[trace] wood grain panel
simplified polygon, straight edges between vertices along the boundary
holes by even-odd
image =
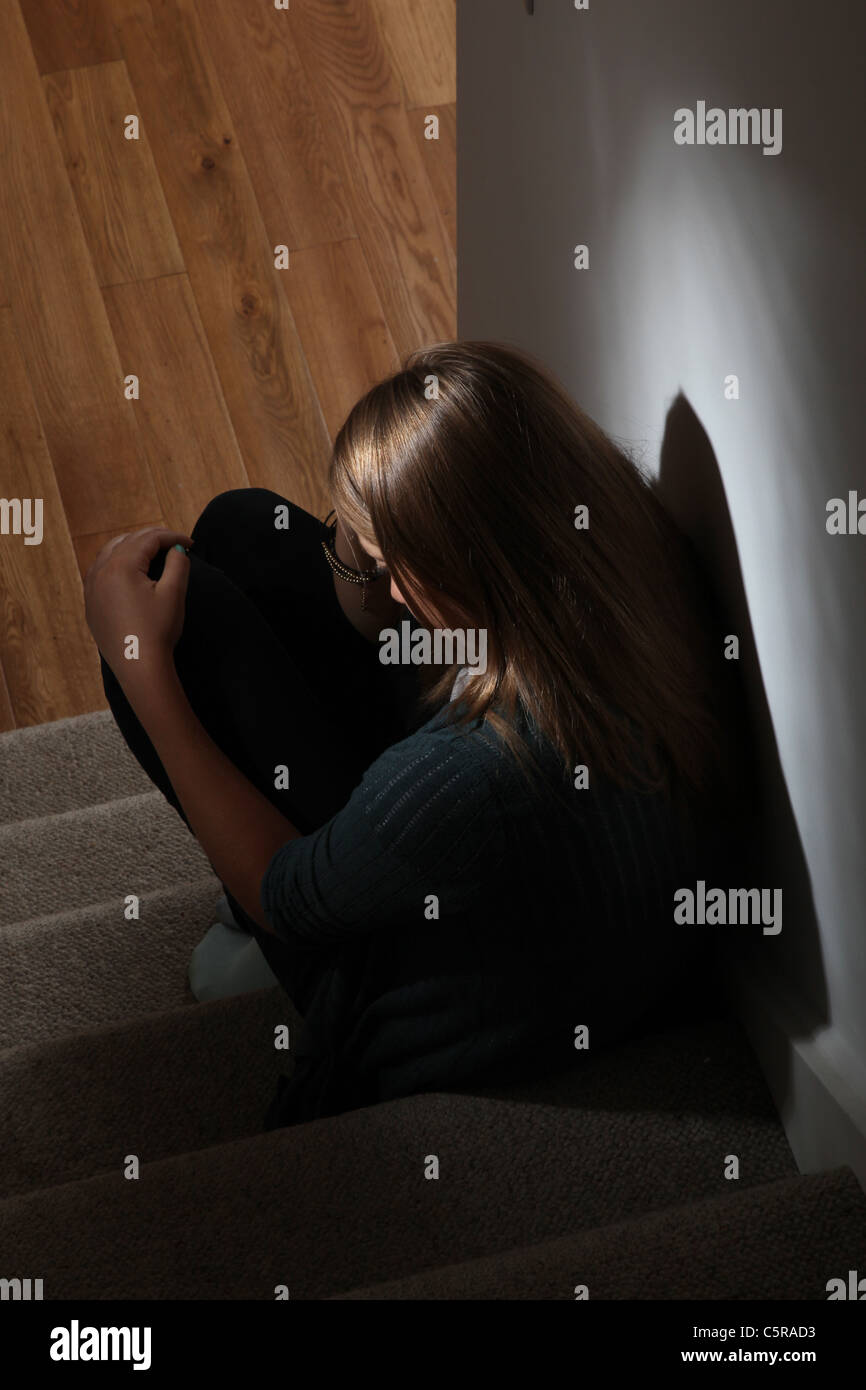
[[[138,139],[125,139],[124,122],[127,115],[137,115],[136,102],[123,61],[54,74],[42,80],[99,285],[104,286],[183,272],[183,262],[147,139],[147,130],[141,123]]]
[[[338,157],[328,133],[318,115],[307,78],[292,38],[292,11],[276,11],[272,5],[238,5],[235,0],[198,0],[198,13],[240,142],[271,245],[286,244],[291,250],[356,236]]]
[[[281,280],[269,243],[243,157],[191,0],[160,0],[150,5],[139,0],[112,0],[124,56],[149,137],[204,328],[251,483],[285,493],[310,510],[318,511],[326,497],[325,481],[329,451],[328,436]]]
[[[21,346],[71,530],[80,534],[106,529],[128,514],[152,515],[159,508],[128,403],[124,400],[121,367],[16,0],[0,0],[0,146],[7,154],[0,186],[0,256]]]
[[[16,725],[22,727],[92,710],[105,704],[96,649],[85,622],[83,593],[77,562],[46,442],[16,336],[11,309],[0,310],[0,378],[5,386],[0,395],[0,442],[3,464],[3,495],[8,499],[43,499],[42,544],[26,544],[22,534],[0,534],[0,645],[8,694]]]
[[[105,0],[21,0],[21,7],[39,72],[46,73],[115,60],[120,57],[119,47]]]
[[[134,403],[162,514],[172,528],[189,532],[206,504],[219,492],[250,485],[210,354],[194,297],[185,275],[108,288],[104,295],[115,339],[127,366],[140,377],[140,399]]]
[[[410,125],[432,189],[453,256],[454,273],[456,279],[457,234],[457,105],[450,105],[420,109],[409,115]],[[425,118],[427,114],[439,116],[439,140],[428,140],[425,136]]]
[[[168,525],[163,517],[157,517],[149,520],[136,519],[108,531],[86,536],[74,537],[73,543],[80,575],[84,578],[103,546],[120,535],[142,530],[148,526],[163,526]]]
[[[400,357],[428,341],[453,338],[456,330],[456,287],[451,255],[430,185],[404,109],[401,84],[393,69],[368,0],[309,0],[292,11],[295,40],[308,75],[316,74],[315,96],[323,121],[335,131],[351,188],[353,210],[368,264]]]
[[[395,66],[402,80],[407,109],[456,103],[456,0],[373,0],[374,11]]]
[[[294,316],[306,348],[311,371],[332,440],[355,402],[380,380],[398,370],[400,363],[359,240],[353,239],[340,244],[305,249],[292,257],[292,271],[286,282]]]
[[[9,693],[4,673],[0,664],[0,732],[7,732],[17,727]]]
[[[163,521],[188,528],[212,494],[248,482],[273,487],[324,515],[329,441],[356,400],[415,346],[456,333],[456,121],[454,0],[295,0],[285,13],[266,0],[0,0],[0,372],[0,474],[4,496],[42,496],[46,534],[40,547],[0,534],[0,730],[106,707],[96,651],[84,621],[81,579],[106,540]],[[142,120],[141,141],[122,140],[122,118],[134,111]],[[122,376],[132,370],[141,380],[141,399],[125,401]],[[272,248],[282,242],[291,249],[291,270],[275,271]],[[424,115],[440,116],[440,142],[424,141]]]

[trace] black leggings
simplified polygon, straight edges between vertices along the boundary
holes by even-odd
[[[388,747],[424,722],[417,705],[418,688],[414,668],[380,664],[378,644],[364,639],[346,618],[335,596],[333,575],[321,547],[325,524],[273,492],[248,488],[219,494],[205,509],[195,525],[183,632],[174,652],[176,669],[190,704],[211,738],[258,790],[304,834],[328,821],[346,802],[368,766]],[[152,781],[186,822],[186,817],[156,751],[103,658],[102,679],[110,708],[126,743]],[[272,969],[303,1015],[317,971],[299,965],[277,938],[253,922],[223,885],[236,921],[255,937]],[[289,770],[288,790],[275,788],[275,769],[284,764]],[[289,509],[289,529],[275,529],[276,507]],[[159,553],[149,571],[153,579],[161,574],[166,552]]]

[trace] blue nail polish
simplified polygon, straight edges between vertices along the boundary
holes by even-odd
[[[188,554],[185,548],[180,544],[176,544],[174,548],[183,554]]]

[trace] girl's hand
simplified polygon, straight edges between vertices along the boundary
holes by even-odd
[[[192,545],[190,537],[164,528],[152,527],[116,538],[102,548],[84,579],[86,620],[99,650],[121,685],[169,660],[182,631],[190,565],[188,556],[172,547]],[[150,579],[147,571],[156,554],[165,548],[168,552],[160,581]]]

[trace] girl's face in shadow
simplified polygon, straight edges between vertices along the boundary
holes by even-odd
[[[397,603],[405,607],[416,621],[431,628],[446,628],[452,626],[442,616],[438,614],[435,607],[425,595],[415,591],[405,594],[399,588],[394,578],[390,575],[390,591],[392,599]],[[374,540],[361,537],[358,533],[351,533],[344,527],[346,534],[351,534],[355,545],[374,562],[383,575],[388,574],[387,566],[382,552]],[[361,562],[361,554],[357,559]]]
[[[405,596],[399,588],[394,578],[390,575],[390,591],[392,599],[397,603],[405,607],[416,621],[434,628],[443,625],[442,621],[426,600],[414,592]],[[364,539],[356,534],[355,539],[366,554],[373,560],[384,575],[389,573],[381,550],[373,541]]]
[[[387,569],[381,550],[371,542],[366,542],[356,535],[358,543],[367,555],[375,561],[377,569],[386,575]],[[390,589],[391,597],[399,604],[409,607],[407,600],[398,588],[395,580],[391,576]]]

